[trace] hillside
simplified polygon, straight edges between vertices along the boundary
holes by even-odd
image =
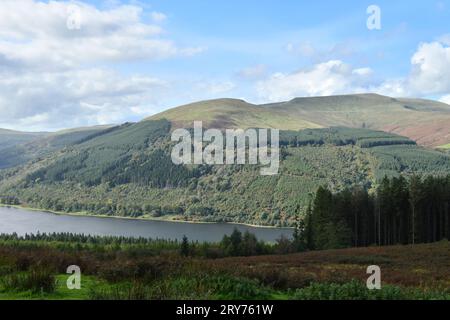
[[[0,151],[13,146],[31,141],[40,137],[44,137],[48,134],[46,133],[39,133],[23,132],[4,129],[0,129]]]
[[[254,105],[241,100],[229,99],[222,99],[198,102],[169,110],[148,118],[150,120],[161,119],[165,118],[172,122],[174,127],[191,126],[194,120],[203,120],[207,126],[220,128],[229,127],[236,127],[245,128],[249,127],[272,128],[287,130],[341,126],[356,128],[366,128],[391,132],[408,137],[422,145],[436,147],[450,143],[450,105],[430,100],[416,99],[392,98],[374,94],[355,94],[338,96],[303,98],[297,98],[290,101],[263,105]]]
[[[323,126],[297,117],[292,119],[286,112],[279,112],[279,110],[271,109],[248,103],[242,100],[232,99],[219,99],[217,100],[203,101],[174,108],[151,117],[146,120],[156,120],[165,119],[169,120],[174,128],[192,126],[193,121],[204,121],[204,127],[217,128],[275,128],[288,130],[289,129],[296,130],[308,128],[319,128]]]
[[[8,168],[23,164],[29,161],[43,156],[78,142],[90,136],[109,128],[111,126],[95,126],[87,127],[77,128],[50,133],[39,133],[13,132],[4,129],[0,129],[0,169]]]
[[[170,139],[171,124],[165,120],[156,120],[124,125],[108,129],[22,166],[0,172],[0,195],[32,207],[69,212],[85,212],[108,215],[204,221],[227,221],[284,226],[293,224],[297,205],[305,206],[309,199],[308,194],[316,191],[319,186],[326,185],[335,191],[354,185],[372,188],[382,177],[402,174],[446,175],[450,170],[450,155],[418,146],[407,138],[383,132],[364,129],[332,128],[281,132],[282,158],[279,174],[274,176],[260,176],[258,166],[235,165],[219,166],[177,166],[172,163],[170,157],[171,144]]]

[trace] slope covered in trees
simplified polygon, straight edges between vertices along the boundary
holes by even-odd
[[[14,132],[0,129],[0,169],[9,168],[26,163],[28,161],[40,158],[63,148],[77,143],[88,137],[94,136],[110,127],[111,126],[93,126],[95,127],[78,128],[51,133],[36,133]]]
[[[422,148],[406,138],[382,132],[365,129],[333,128],[296,131],[284,131],[280,132],[281,160],[279,175],[261,177],[258,166],[242,165],[221,165],[215,166],[199,165],[179,166],[172,163],[170,153],[173,144],[170,140],[171,123],[165,120],[126,124],[98,132],[43,158],[12,169],[0,171],[0,194],[6,203],[19,203],[38,208],[69,212],[85,212],[93,214],[207,221],[228,221],[281,226],[294,225],[297,205],[306,206],[319,186],[327,186],[333,192],[338,192],[354,185],[369,190],[377,186],[384,175],[397,176],[402,173],[409,175],[417,171],[426,175],[441,175],[450,171],[450,157],[443,153]]]

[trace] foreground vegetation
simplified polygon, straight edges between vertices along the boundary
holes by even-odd
[[[423,245],[359,248],[273,255],[286,244],[286,240],[273,244],[263,244],[271,255],[259,252],[263,255],[242,257],[247,254],[244,250],[252,241],[241,238],[237,251],[232,251],[236,235],[227,236],[221,243],[213,244],[190,243],[186,240],[181,242],[143,239],[93,237],[67,234],[19,237],[14,235],[1,235],[0,240],[0,299],[450,299],[450,245],[448,241]],[[382,290],[370,291],[365,286],[367,265],[380,265],[382,272]],[[70,275],[65,272],[69,265],[79,265],[82,272],[81,290],[69,290],[65,284]]]

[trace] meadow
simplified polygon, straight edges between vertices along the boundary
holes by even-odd
[[[152,241],[141,239],[81,237],[75,235],[46,237],[22,237],[2,236],[0,242],[0,299],[92,299],[96,300],[187,299],[381,299],[450,299],[450,243],[446,240],[431,244],[359,248],[291,253],[283,251],[283,241],[273,244],[266,244],[266,249],[247,257],[245,252],[224,251],[224,244],[206,244],[183,242]],[[366,267],[374,264],[379,265],[382,273],[382,290],[368,290],[365,285],[367,277]],[[66,272],[67,266],[75,264],[81,267],[81,290],[69,290],[65,284],[69,276]]]

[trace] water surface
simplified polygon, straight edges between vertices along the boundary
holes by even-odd
[[[185,234],[190,240],[197,241],[206,241],[211,242],[220,241],[224,234],[229,234],[236,228],[243,232],[247,230],[256,235],[258,239],[273,242],[282,235],[292,237],[292,229],[284,228],[262,228],[240,225],[221,223],[187,223],[163,221],[138,220],[126,219],[92,217],[88,216],[77,216],[59,215],[47,212],[5,207],[0,207],[0,233],[16,233],[20,235],[29,234],[38,232],[42,233],[65,232],[95,235],[138,237],[166,239],[181,239]]]

